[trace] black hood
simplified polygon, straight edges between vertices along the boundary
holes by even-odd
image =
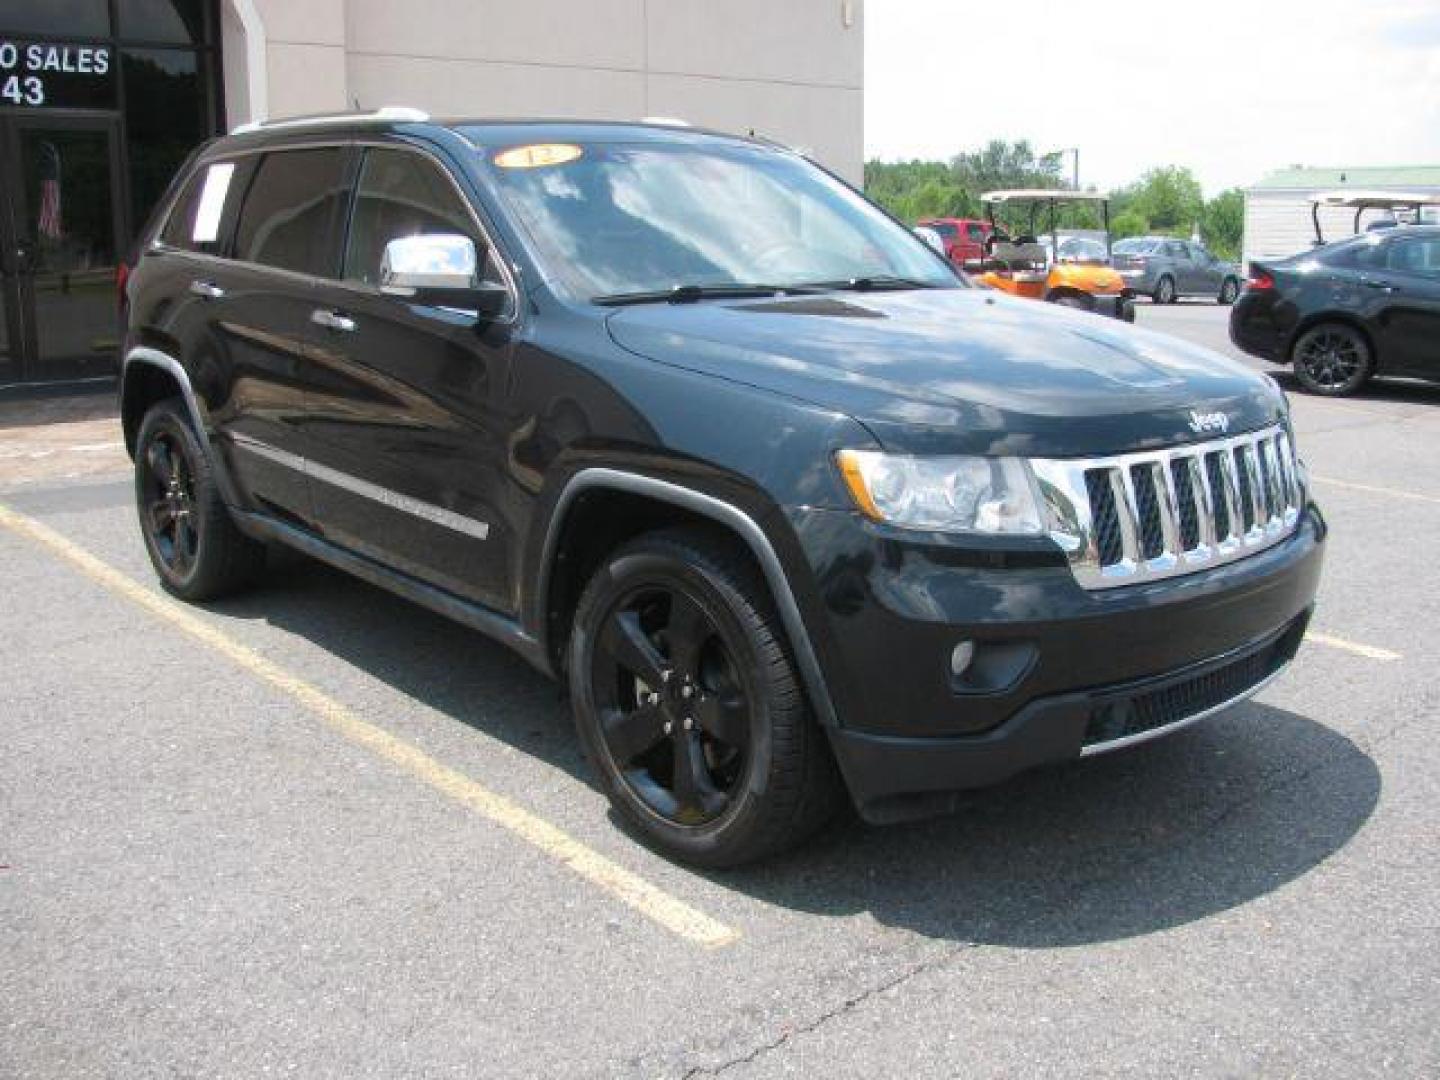
[[[639,305],[618,310],[607,319],[615,342],[641,356],[791,396],[850,416],[868,427],[886,448],[917,453],[966,452],[1058,457],[1118,453],[1216,437],[1213,427],[1201,434],[1192,425],[1192,413],[1223,414],[1230,433],[1257,429],[1284,416],[1284,396],[1269,379],[1218,353],[1100,316],[977,289],[941,289],[864,294],[847,293],[771,300]]]

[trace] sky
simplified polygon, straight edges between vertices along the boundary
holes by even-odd
[[[1129,182],[1154,165],[1190,166],[1208,197],[1230,186],[1247,186],[1274,169],[1295,165],[1440,165],[1440,0],[1141,0],[1023,0],[1015,5],[956,0],[867,0],[865,7],[865,146],[867,159],[945,159],[995,138],[1028,139],[1038,152],[1079,147],[1081,185],[1109,189]]]

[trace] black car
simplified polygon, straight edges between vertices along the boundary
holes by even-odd
[[[728,865],[781,849],[818,827],[845,791],[870,821],[894,820],[944,808],[954,791],[1164,734],[1254,693],[1294,656],[1312,609],[1325,531],[1296,457],[1284,394],[1244,366],[1165,337],[968,287],[941,257],[843,183],[796,154],[762,142],[677,127],[581,122],[432,122],[405,112],[267,124],[204,146],[177,179],[127,281],[122,407],[144,542],[165,589],[201,601],[253,582],[271,543],[299,549],[477,628],[567,682],[582,743],[620,817],[661,850],[696,863]]]
[[[1353,393],[1376,374],[1440,380],[1440,226],[1413,226],[1368,233],[1280,261],[1252,263],[1246,288],[1230,315],[1230,337],[1242,350],[1275,363],[1292,365],[1298,381],[1312,393],[1336,396]]]

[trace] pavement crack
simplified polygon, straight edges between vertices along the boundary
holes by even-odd
[[[842,999],[829,1009],[801,1024],[782,1027],[775,1037],[715,1066],[696,1066],[683,1073],[681,1080],[694,1080],[698,1077],[719,1076],[734,1068],[754,1062],[791,1042],[798,1037],[814,1032],[834,1020],[855,1011],[872,999],[906,983],[916,977],[944,966],[961,952],[978,946],[977,942],[960,942],[924,960],[911,964],[892,976],[857,993]]]

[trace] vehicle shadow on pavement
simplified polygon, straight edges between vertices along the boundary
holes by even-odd
[[[300,554],[272,549],[270,562],[260,589],[206,606],[228,617],[260,620],[308,641],[420,704],[513,746],[588,783],[589,777],[560,684],[541,675],[517,654],[476,631]]]
[[[1366,822],[1377,804],[1382,780],[1373,760],[1343,735],[1302,715],[1251,702],[1186,732],[1132,750],[1026,774],[996,788],[966,793],[956,813],[924,822],[872,829],[846,813],[806,846],[753,867],[704,875],[715,884],[784,908],[828,917],[869,912],[877,921],[931,937],[1023,947],[1056,947],[1137,936],[1219,914],[1284,886],[1340,850]],[[231,617],[262,619],[318,646],[418,702],[592,784],[560,688],[507,649],[426,610],[302,557],[283,556],[262,590],[213,607]]]
[[[1306,716],[1251,702],[1194,728],[1140,748],[1025,774],[1000,787],[967,793],[954,815],[906,826],[867,828],[854,821],[838,823],[806,848],[761,866],[714,877],[719,882],[780,906],[832,916],[867,911],[879,922],[936,938],[1026,948],[1059,947],[1134,937],[1224,913],[1298,879],[1345,846],[1373,814],[1382,786],[1375,762],[1348,738]]]

